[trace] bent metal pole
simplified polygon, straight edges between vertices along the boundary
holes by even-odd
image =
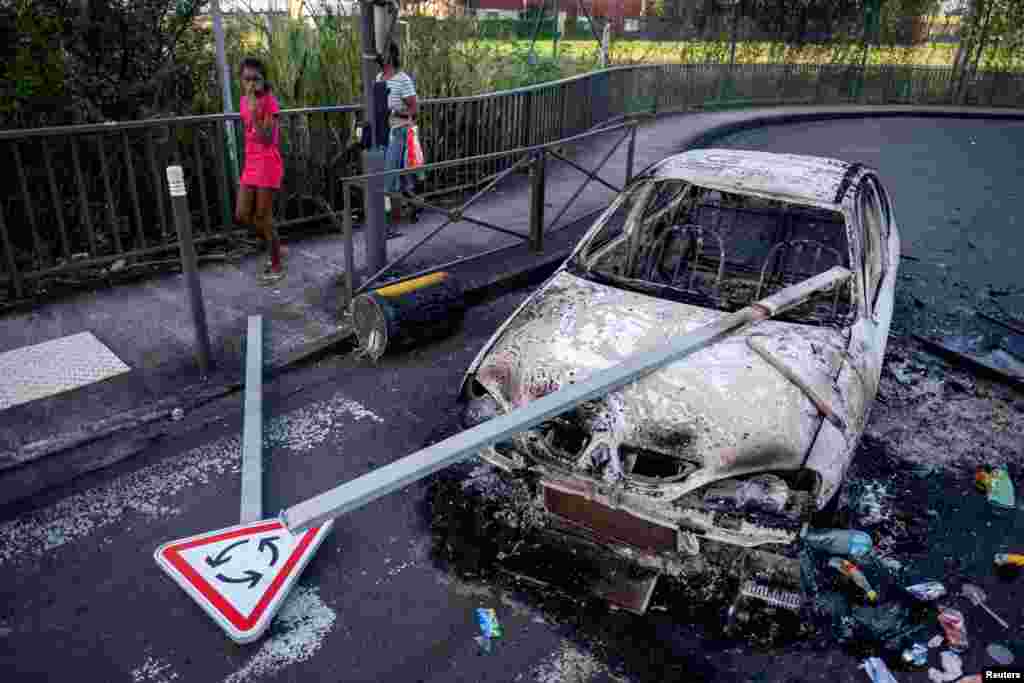
[[[544,422],[580,404],[632,383],[647,374],[696,352],[741,329],[777,315],[798,305],[817,292],[842,285],[852,274],[848,269],[838,266],[814,277],[786,288],[749,306],[680,337],[668,346],[636,355],[615,366],[595,373],[582,382],[570,385],[524,406],[359,477],[282,511],[280,520],[291,533],[298,533],[363,506],[376,499],[415,482],[443,468],[474,455],[480,450]]]

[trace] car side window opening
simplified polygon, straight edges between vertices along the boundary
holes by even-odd
[[[883,231],[884,219],[879,195],[872,180],[867,180],[862,184],[858,199],[862,227],[863,255],[863,264],[867,298],[868,303],[873,305],[876,300],[885,269],[884,247],[881,237]]]
[[[850,267],[845,218],[840,212],[696,186],[677,180],[656,180],[636,186],[581,251],[581,265],[588,274],[614,279],[616,286],[726,311],[737,310],[777,291],[839,265]],[[847,324],[856,308],[852,300],[852,288],[846,284],[838,291],[822,292],[784,317],[812,324]]]

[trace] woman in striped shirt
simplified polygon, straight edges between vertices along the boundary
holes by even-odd
[[[401,69],[400,55],[397,45],[392,44],[386,61],[382,59],[380,63],[382,72],[380,77],[387,82],[390,132],[386,156],[386,169],[390,171],[405,168],[408,127],[415,125],[415,117],[418,111],[418,102],[414,83],[411,77]],[[414,178],[412,174],[390,176],[387,180],[387,191],[391,193],[412,194],[414,187]],[[400,212],[392,211],[393,223],[397,220]],[[417,213],[414,208],[413,217]],[[396,199],[395,206],[399,205]]]

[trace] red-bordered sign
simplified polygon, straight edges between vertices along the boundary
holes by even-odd
[[[202,607],[235,642],[247,643],[257,639],[263,634],[295,582],[331,527],[331,521],[297,535],[291,535],[280,522],[267,520],[223,529],[163,544],[153,553],[159,566]]]

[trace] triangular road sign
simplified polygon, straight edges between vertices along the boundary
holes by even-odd
[[[295,582],[332,526],[332,521],[294,536],[278,520],[265,520],[210,532],[162,544],[154,553],[158,565],[196,601],[225,631],[236,643],[250,643],[263,634]]]

